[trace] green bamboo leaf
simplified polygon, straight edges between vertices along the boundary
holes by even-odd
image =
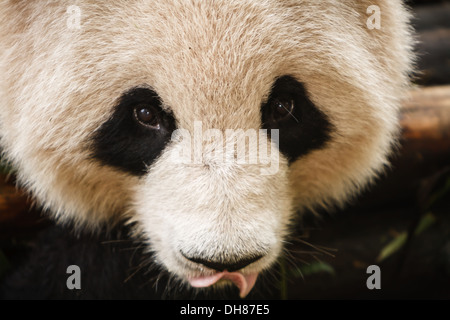
[[[317,261],[310,264],[300,266],[290,270],[290,275],[293,277],[301,277],[303,278],[314,274],[325,273],[333,275],[335,275],[335,271],[333,267],[327,263],[321,261]]]
[[[386,245],[381,251],[379,255],[375,261],[380,262],[384,260],[395,253],[396,252],[406,243],[407,237],[408,236],[407,232],[402,232]]]
[[[419,235],[435,223],[437,219],[435,215],[434,215],[430,212],[427,213],[427,214],[423,216],[423,217],[420,221],[416,229],[415,230],[414,235]]]
[[[377,262],[381,262],[395,253],[402,248],[406,241],[408,236],[408,232],[402,232],[386,245],[381,251],[379,255],[376,260]],[[422,217],[417,226],[414,232],[414,235],[417,236],[419,235],[435,223],[437,219],[436,216],[429,212]]]

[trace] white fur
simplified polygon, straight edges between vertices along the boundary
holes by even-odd
[[[408,84],[407,74],[411,68],[411,38],[408,25],[409,16],[399,0],[342,1],[256,0],[110,1],[41,1],[0,1],[0,133],[4,154],[18,170],[19,180],[58,221],[72,221],[78,226],[94,227],[105,222],[111,224],[124,217],[136,223],[162,265],[182,279],[202,273],[201,269],[182,259],[180,252],[218,258],[231,258],[262,251],[268,255],[249,267],[248,272],[259,271],[270,266],[279,254],[295,211],[343,203],[362,188],[384,167],[398,128],[397,108]],[[260,105],[267,98],[275,78],[289,74],[304,84],[314,104],[328,116],[335,129],[330,142],[322,149],[311,152],[288,167],[285,159],[280,155],[280,171],[274,176],[261,176],[261,166],[232,165],[223,167],[175,165],[168,161],[177,144],[170,145],[141,179],[90,159],[90,139],[97,128],[108,119],[122,93],[137,85],[150,85],[161,97],[165,107],[173,111],[179,127],[192,131],[194,122],[201,121],[205,129],[256,129],[260,128]],[[381,8],[381,30],[368,30],[366,7],[374,4]],[[68,29],[66,9],[70,4],[81,8],[81,30]]]

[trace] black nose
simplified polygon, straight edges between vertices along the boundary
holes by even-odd
[[[190,257],[182,253],[185,258],[195,263],[200,264],[214,270],[218,271],[222,271],[226,270],[232,272],[239,270],[260,259],[265,255],[258,255],[245,257],[237,260],[231,261],[217,261],[206,259],[199,257]]]

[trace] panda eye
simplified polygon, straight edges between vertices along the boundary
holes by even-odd
[[[144,84],[145,86],[134,87],[123,93],[114,108],[112,115],[93,133],[93,156],[104,163],[137,176],[147,175],[149,167],[160,155],[171,140],[172,133],[177,129],[175,116],[168,108],[164,109],[163,104],[157,93]]]
[[[295,103],[293,99],[277,98],[273,99],[269,102],[270,113],[270,117],[275,121],[281,121],[286,119],[293,115],[294,110],[295,106]]]
[[[134,116],[136,119],[140,124],[153,129],[160,129],[160,127],[158,115],[156,108],[150,105],[141,104],[135,107],[134,108]]]
[[[270,138],[272,129],[278,130],[278,142],[279,150],[286,156],[290,163],[316,149],[322,148],[331,138],[330,134],[334,128],[326,115],[310,100],[309,95],[303,83],[299,82],[296,78],[288,75],[276,79],[272,87],[268,97],[261,106],[261,125],[262,129],[267,129]]]

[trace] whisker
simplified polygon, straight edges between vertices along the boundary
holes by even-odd
[[[136,267],[134,267],[138,269],[136,270],[131,274],[124,280],[124,283],[126,283],[132,278],[141,270],[143,270],[141,269],[147,265],[144,263],[142,263]]]
[[[112,244],[121,243],[130,242],[134,240],[118,239],[116,240],[109,240],[101,241],[100,244],[104,245],[108,244]]]
[[[299,242],[308,246],[322,253],[331,257],[335,258],[335,255],[326,250],[328,250],[336,252],[337,251],[336,249],[332,249],[320,246],[314,245],[306,241],[299,239],[298,240]]]
[[[286,108],[283,104],[281,104],[284,109],[294,118],[297,123],[300,123],[298,119],[294,116],[290,110]],[[293,102],[294,101],[290,102],[293,103]]]

